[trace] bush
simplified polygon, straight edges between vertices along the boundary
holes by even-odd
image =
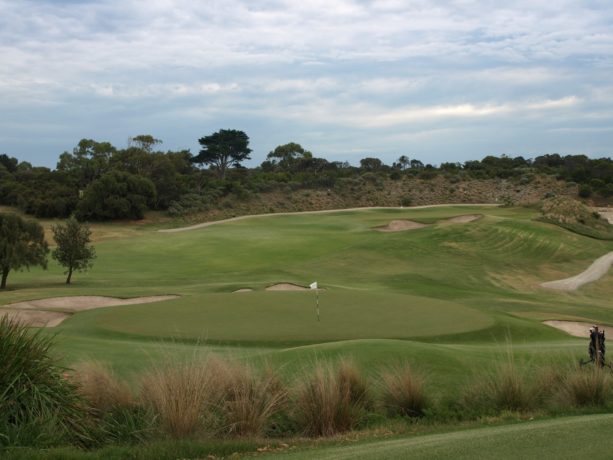
[[[38,331],[31,333],[26,326],[2,317],[0,324],[0,446],[14,445],[29,446],[45,446],[68,442],[85,443],[87,439],[83,426],[85,410],[74,384],[65,377],[65,369],[58,366],[50,356],[51,338],[42,334]]]
[[[429,403],[424,390],[425,382],[424,378],[418,374],[414,372],[408,364],[405,364],[388,370],[382,373],[381,378],[381,383],[382,403],[386,411],[391,415],[399,415],[407,417],[417,417],[422,416]]]
[[[592,194],[592,189],[589,185],[585,184],[579,187],[578,195],[582,198],[589,198]]]

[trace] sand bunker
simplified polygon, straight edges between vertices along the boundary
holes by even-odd
[[[235,293],[247,292],[251,292],[254,290],[250,288],[242,288],[234,291],[232,292]]]
[[[310,288],[294,284],[288,283],[280,283],[273,285],[269,286],[264,290],[271,291],[301,291],[310,290]]]
[[[153,296],[130,298],[124,299],[120,298],[97,296],[76,296],[41,299],[21,302],[0,306],[0,317],[7,316],[34,327],[55,327],[74,313],[99,308],[139,304],[158,302],[179,298],[175,295],[165,295],[163,296]]]
[[[479,214],[469,214],[467,215],[462,215],[449,218],[442,221],[440,222],[449,223],[467,223],[475,221],[481,218],[483,216]]]
[[[542,283],[541,287],[552,289],[567,291],[573,291],[586,284],[597,280],[607,274],[613,262],[613,251],[597,259],[583,272],[573,277],[559,280]]]
[[[412,230],[426,227],[428,225],[417,222],[409,220],[392,220],[388,225],[384,226],[376,227],[375,230],[381,232],[396,232]]]
[[[582,322],[563,321],[555,320],[551,320],[549,321],[544,321],[543,324],[556,328],[576,337],[589,338],[589,327],[596,325],[592,323]],[[613,327],[609,326],[600,325],[596,324],[599,328],[599,330],[605,330],[605,335],[613,334]]]
[[[24,310],[0,308],[0,318],[7,317],[12,320],[25,324],[32,327],[54,327],[58,325],[72,315],[67,313],[39,310]]]

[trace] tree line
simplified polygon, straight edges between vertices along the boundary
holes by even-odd
[[[281,189],[288,186],[295,188],[332,188],[341,184],[344,179],[375,176],[383,179],[398,180],[406,176],[430,179],[441,174],[454,180],[498,178],[520,180],[535,174],[546,174],[580,184],[580,195],[585,198],[592,195],[607,198],[613,196],[613,161],[609,158],[591,159],[584,155],[570,155],[548,154],[529,159],[523,157],[491,156],[462,163],[443,163],[436,166],[403,154],[389,166],[374,156],[363,158],[357,166],[316,156],[299,144],[292,142],[275,147],[260,165],[248,169],[242,164],[250,158],[249,137],[241,130],[223,129],[199,139],[201,148],[196,156],[188,150],[164,151],[160,149],[162,141],[150,135],[139,135],[131,138],[126,148],[120,149],[108,142],[82,139],[72,151],[60,155],[55,169],[37,167],[6,154],[0,155],[0,204],[12,206],[37,217],[66,217],[74,214],[79,221],[142,218],[146,210],[166,210],[176,215],[215,206],[224,197],[231,195],[244,200],[251,194]]]

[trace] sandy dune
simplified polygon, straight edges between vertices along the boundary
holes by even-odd
[[[74,313],[99,308],[149,303],[175,299],[179,297],[175,295],[165,295],[130,298],[124,299],[120,298],[97,296],[79,296],[59,297],[26,301],[0,306],[0,317],[7,316],[34,327],[55,327]]]
[[[583,272],[575,276],[569,278],[542,283],[541,286],[545,288],[567,291],[573,291],[588,283],[595,281],[606,275],[613,263],[613,251],[597,259]]]
[[[595,324],[584,322],[561,321],[555,320],[551,320],[549,321],[544,321],[543,324],[559,329],[573,336],[577,337],[588,338],[589,336],[589,328]],[[613,327],[609,326],[600,325],[596,324],[599,328],[599,330],[605,330],[605,335],[613,334]]]
[[[238,289],[232,292],[236,293],[251,292],[254,290],[250,288],[240,288],[242,289]]]

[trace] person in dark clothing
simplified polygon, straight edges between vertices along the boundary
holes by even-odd
[[[588,350],[590,361],[595,361],[596,357],[596,344],[598,339],[597,334],[594,327],[589,328],[590,338]]]
[[[600,367],[603,367],[605,363],[605,331],[603,330],[598,332],[598,338],[599,349],[600,353],[599,358],[599,363]]]

